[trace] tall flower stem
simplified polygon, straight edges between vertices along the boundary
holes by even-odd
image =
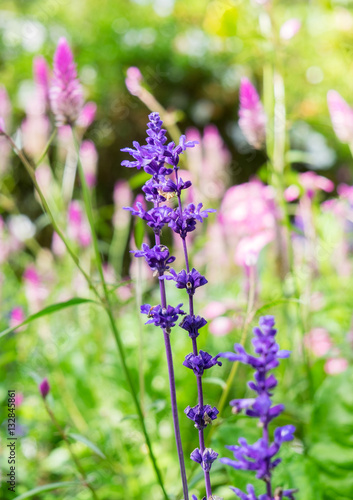
[[[148,449],[151,461],[159,484],[162,490],[165,500],[169,500],[163,481],[152,447],[151,441],[146,427],[142,410],[134,386],[131,374],[126,362],[126,356],[124,347],[118,330],[115,321],[108,290],[105,283],[98,246],[97,239],[94,227],[91,225],[92,234],[92,238],[95,239],[95,248],[97,261],[105,293],[105,297],[103,299],[89,276],[82,267],[77,256],[72,249],[65,236],[58,225],[47,201],[36,180],[33,168],[22,151],[16,145],[10,137],[6,135],[14,150],[19,157],[30,177],[37,191],[41,201],[43,210],[49,217],[53,227],[63,242],[70,256],[78,269],[84,277],[90,288],[104,307],[115,339],[120,356],[124,374],[129,386],[130,392],[132,396]],[[82,174],[82,183],[86,193],[89,191],[86,183],[81,164],[80,171]],[[85,201],[89,203],[88,208],[90,216],[87,215],[91,224],[93,223],[92,212],[90,208],[90,198]]]
[[[202,375],[196,375],[197,382],[198,400],[199,407],[203,407],[204,403],[203,398]],[[212,497],[212,491],[210,479],[210,475],[209,471],[204,470],[204,474],[206,491],[206,498]],[[186,242],[186,238],[182,238],[182,240],[184,255],[187,274],[190,272],[190,267],[187,246]],[[205,448],[205,444],[204,433],[203,429],[199,429],[199,443],[201,455],[203,455]],[[189,295],[189,314],[194,317],[194,308],[193,295]],[[196,356],[198,355],[198,349],[196,337],[192,339],[193,354]],[[181,214],[182,212],[182,208],[181,197],[178,193],[178,205]],[[176,182],[178,185],[178,174],[176,170]]]
[[[167,362],[169,379],[171,402],[173,421],[179,463],[183,488],[184,500],[188,500],[188,488],[185,467],[185,463],[181,439],[176,394],[176,390],[174,370],[172,353],[170,339],[170,331],[163,327],[163,332]],[[161,297],[161,305],[163,309],[167,308],[167,303],[165,285],[164,280],[159,280],[160,293]],[[160,234],[155,233],[155,244],[159,246],[160,244]]]
[[[75,454],[72,449],[71,444],[65,432],[60,425],[57,420],[53,412],[49,406],[46,400],[44,398],[44,403],[46,410],[54,425],[57,429],[60,435],[65,442],[67,446],[72,459],[73,460],[80,475],[83,485],[88,488],[91,492],[94,500],[99,500],[95,490],[88,480],[85,472],[79,460]]]

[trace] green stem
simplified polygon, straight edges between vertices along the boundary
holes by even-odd
[[[122,341],[114,319],[113,310],[111,305],[109,292],[105,281],[101,256],[99,250],[97,234],[95,230],[94,222],[89,189],[87,185],[79,154],[79,146],[77,138],[72,128],[72,133],[78,157],[78,167],[79,175],[82,187],[84,202],[87,216],[91,231],[93,244],[98,270],[103,288],[105,304],[105,308],[112,330],[119,352],[124,373],[130,389],[136,408],[142,429],[157,478],[163,492],[165,499],[168,500],[168,496],[164,487],[163,481],[154,455],[151,442],[145,424],[143,412],[137,396],[136,391],[126,361],[126,356]]]
[[[76,456],[72,449],[71,444],[66,434],[58,422],[54,414],[50,408],[46,400],[43,397],[45,407],[54,425],[57,429],[60,435],[67,445],[69,451],[72,459],[74,462],[79,473],[81,477],[82,482],[91,492],[94,500],[99,500],[99,499],[92,485],[88,482],[86,474],[79,460]]]
[[[36,167],[41,164],[41,163],[47,154],[47,153],[52,142],[56,136],[57,132],[57,130],[55,127],[43,151],[39,158],[35,163]]]

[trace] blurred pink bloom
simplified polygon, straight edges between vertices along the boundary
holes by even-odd
[[[140,71],[137,67],[129,67],[127,71],[127,78],[125,79],[125,83],[127,88],[130,93],[131,94],[137,96],[139,95],[142,89],[141,85],[143,78],[143,77]]]
[[[330,375],[334,375],[339,374],[345,371],[348,367],[348,361],[344,358],[331,358],[326,361],[324,369],[326,373]]]
[[[24,397],[22,393],[16,393],[15,398],[15,406],[17,407],[21,406],[22,403],[24,399]]]
[[[257,262],[261,251],[269,242],[273,240],[274,236],[273,232],[271,231],[263,231],[254,235],[249,237],[245,237],[240,240],[236,247],[234,258],[235,263],[240,266],[247,267],[254,266]]]
[[[22,308],[18,306],[14,308],[13,308],[10,313],[10,327],[12,328],[17,326],[21,324],[25,319],[25,314],[23,308]],[[22,328],[18,329],[18,331],[23,330],[23,326]]]
[[[0,135],[3,134],[7,133],[6,132],[5,124],[3,119],[4,118],[0,117]]]
[[[349,201],[349,203],[353,204],[353,186],[350,186],[346,184],[343,183],[338,186],[337,190],[340,197]]]
[[[113,218],[113,223],[116,228],[120,227],[125,227],[129,223],[130,219],[130,213],[122,208],[127,207],[131,205],[133,197],[133,194],[129,185],[127,181],[121,180],[115,183],[114,190],[113,198],[114,200],[115,210]]]
[[[29,265],[25,270],[23,274],[25,293],[29,307],[31,312],[36,312],[42,308],[44,301],[47,297],[49,293],[47,288],[42,281],[34,265]]]
[[[23,121],[21,126],[23,141],[23,146],[27,154],[33,158],[39,157],[43,151],[46,145],[49,138],[50,128],[50,124],[49,120],[45,115],[41,114],[34,115],[30,113]]]
[[[44,378],[43,380],[38,387],[42,397],[43,397],[44,400],[48,394],[49,393],[51,388],[50,386],[47,378]]]
[[[328,106],[334,131],[335,131],[336,135],[341,142],[349,144],[353,142],[353,110],[341,96],[338,92],[334,90],[330,90],[327,95]]]
[[[133,297],[133,292],[131,284],[126,284],[117,288],[116,293],[119,299],[123,302],[125,302]]]
[[[230,332],[231,332],[234,327],[234,325],[233,321],[229,318],[224,316],[220,316],[209,323],[209,330],[212,335],[217,336],[222,336],[226,335]]]
[[[295,200],[299,198],[300,194],[300,190],[298,186],[296,185],[290,185],[284,192],[284,199],[288,202],[294,201]]]
[[[295,36],[297,34],[301,27],[301,22],[298,18],[293,18],[288,20],[281,26],[280,31],[280,37],[285,40],[289,40]]]
[[[211,301],[204,307],[200,313],[200,315],[204,317],[208,320],[212,320],[222,315],[226,312],[227,308],[225,304],[221,302],[215,301]]]
[[[73,200],[70,204],[68,208],[68,236],[72,239],[82,247],[84,248],[90,245],[91,241],[91,234],[89,226],[84,213],[79,202],[77,200]]]
[[[274,199],[275,195],[272,187],[263,185],[259,180],[252,180],[249,182],[234,186],[228,189],[223,199],[219,214],[219,220],[226,232],[238,237],[251,236],[263,231],[274,231],[277,214]]]
[[[71,125],[75,123],[81,112],[83,105],[83,93],[82,88],[77,77],[76,67],[71,50],[65,38],[60,38],[54,57],[54,76],[50,90],[50,99],[52,110],[56,118],[56,122],[57,126],[68,124]]]
[[[43,56],[35,56],[33,63],[33,67],[34,79],[43,102],[48,103],[49,99],[49,92],[50,72],[48,64],[46,60]]]
[[[317,175],[317,174],[311,171],[306,172],[299,175],[300,184],[301,184],[305,190],[307,195],[311,198],[313,197],[316,191],[321,190],[327,192],[332,192],[334,189],[334,183],[329,179],[325,177]]]
[[[41,189],[46,196],[50,195],[51,191],[52,191],[53,181],[53,177],[51,169],[48,164],[41,164],[36,168],[35,172],[35,176],[38,183]]]
[[[82,142],[80,149],[80,157],[83,169],[88,187],[92,189],[96,184],[97,176],[97,172],[98,154],[94,144],[92,141],[86,140]]]
[[[240,102],[239,117],[239,125],[243,133],[249,144],[253,146],[256,149],[261,149],[265,143],[266,133],[266,126],[267,118],[258,94],[255,88],[247,78],[242,78],[240,86],[239,98]]]
[[[53,254],[59,257],[62,257],[66,252],[66,247],[64,243],[57,233],[53,231],[52,243],[51,247]]]
[[[92,124],[95,118],[97,107],[96,103],[91,101],[89,101],[84,105],[80,114],[77,120],[77,124],[78,126],[86,129],[87,128]]]
[[[313,354],[317,357],[321,357],[328,353],[332,346],[332,342],[329,334],[326,329],[322,328],[313,328],[310,332],[305,335],[304,339],[304,343],[307,348],[311,350]]]

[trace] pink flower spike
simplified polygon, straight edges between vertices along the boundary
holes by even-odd
[[[217,318],[210,322],[209,326],[209,330],[212,335],[217,336],[224,336],[231,332],[234,327],[234,325],[233,321],[229,318],[224,316],[221,316]]]
[[[35,82],[41,93],[46,102],[48,101],[49,97],[49,89],[50,73],[48,65],[46,59],[42,56],[38,56],[34,58],[33,67],[34,78]]]
[[[281,26],[280,31],[280,37],[284,40],[289,40],[295,36],[297,34],[301,27],[301,23],[299,19],[293,18],[288,20]]]
[[[265,143],[266,133],[266,124],[267,118],[258,94],[255,88],[247,78],[242,78],[240,86],[239,98],[240,102],[239,117],[239,125],[247,141],[256,149],[261,149]]]
[[[141,84],[143,77],[140,71],[137,67],[130,67],[127,71],[127,78],[125,79],[125,83],[127,88],[130,93],[131,94],[137,96],[139,95],[142,89]]]
[[[54,57],[54,76],[50,90],[50,99],[52,110],[56,118],[56,123],[58,127],[67,124],[74,125],[81,112],[83,104],[83,95],[82,88],[77,77],[76,67],[71,50],[65,38],[60,38]]]
[[[77,125],[82,128],[86,129],[92,124],[95,119],[97,107],[96,103],[92,101],[89,101],[84,105],[80,114],[77,121]]]
[[[82,142],[80,149],[80,157],[86,181],[89,188],[92,189],[96,185],[97,171],[98,155],[97,151],[93,142],[87,140]]]
[[[39,390],[44,400],[47,396],[50,390],[50,386],[47,378],[44,378],[42,382],[41,382],[39,386]]]
[[[0,117],[0,135],[6,134],[5,125],[4,121],[2,117]]]
[[[317,175],[316,173],[311,171],[307,171],[307,172],[300,174],[299,177],[300,182],[310,199],[313,197],[316,191],[321,190],[329,193],[334,190],[334,183],[329,179],[325,177]]]
[[[334,131],[337,137],[341,142],[349,144],[353,142],[353,110],[341,96],[339,93],[334,90],[330,90],[327,95],[328,106]]]

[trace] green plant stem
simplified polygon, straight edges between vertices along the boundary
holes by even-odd
[[[104,302],[105,308],[118,349],[124,373],[130,389],[131,394],[133,398],[140,422],[152,463],[154,469],[159,483],[163,492],[165,499],[168,500],[168,496],[165,490],[161,474],[156,461],[147,429],[145,425],[143,412],[137,396],[130,372],[126,363],[126,356],[122,341],[118,330],[115,321],[109,293],[104,276],[102,261],[99,249],[97,234],[95,229],[89,189],[87,185],[84,173],[79,154],[79,144],[74,129],[72,129],[72,133],[78,157],[78,170],[82,188],[85,207],[88,220],[90,226],[97,267],[99,273],[104,294]]]
[[[57,132],[57,128],[55,127],[44,149],[39,158],[35,163],[36,166],[40,165],[43,160],[47,154],[47,153],[52,142],[56,136]]]
[[[57,420],[53,412],[50,408],[45,398],[43,398],[46,410],[50,417],[54,425],[57,429],[60,435],[67,445],[69,451],[72,459],[74,462],[79,473],[81,477],[82,482],[91,492],[94,500],[99,500],[95,490],[92,485],[88,482],[86,474],[79,460],[75,454],[72,449],[71,444],[65,432],[60,425]]]

